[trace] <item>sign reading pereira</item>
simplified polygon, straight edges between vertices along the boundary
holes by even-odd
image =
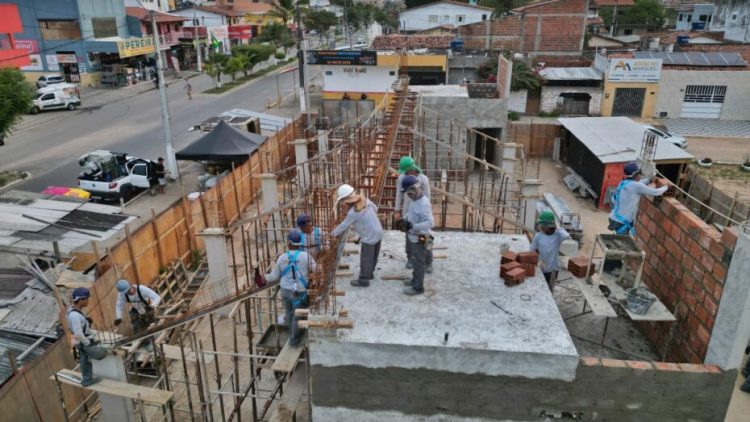
[[[155,53],[155,47],[152,37],[144,37],[142,38],[133,38],[117,42],[119,57],[123,58],[146,54]]]
[[[662,59],[635,59],[613,58],[610,62],[608,76],[608,81],[627,82],[658,82],[660,79],[660,74],[662,63]]]

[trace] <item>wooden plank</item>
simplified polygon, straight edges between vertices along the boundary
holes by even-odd
[[[276,372],[291,373],[296,366],[304,349],[302,341],[298,346],[291,346],[288,341],[284,346],[272,365],[272,370]]]
[[[586,301],[594,314],[600,316],[615,318],[617,317],[617,313],[599,289],[597,285],[590,284],[584,280],[579,278],[574,278],[574,283],[578,289],[582,292]]]
[[[86,387],[81,386],[79,381],[81,377],[81,373],[67,369],[63,369],[57,372],[57,378],[60,382],[105,394],[128,398],[136,400],[140,399],[147,403],[159,405],[166,405],[173,397],[173,392],[120,382],[107,379],[103,379],[97,383]],[[54,374],[50,379],[55,380]]]

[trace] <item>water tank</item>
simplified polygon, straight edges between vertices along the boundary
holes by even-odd
[[[457,52],[459,52],[463,51],[464,47],[464,41],[460,39],[456,39],[456,40],[451,41],[450,46],[451,50]]]
[[[677,36],[676,39],[678,45],[685,45],[689,43],[689,41],[690,37],[686,35],[679,35],[681,36]]]

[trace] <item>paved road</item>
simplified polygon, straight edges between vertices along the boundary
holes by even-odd
[[[75,186],[79,170],[77,158],[91,150],[100,149],[124,152],[146,158],[154,158],[165,155],[158,91],[152,89],[140,94],[136,87],[99,93],[88,98],[83,97],[84,107],[76,111],[54,111],[26,117],[17,130],[6,141],[6,145],[0,149],[0,170],[18,169],[31,172],[31,178],[12,187],[16,189],[38,192],[51,185]],[[168,94],[174,147],[177,151],[199,137],[198,132],[188,132],[189,128],[207,118],[232,108],[243,108],[255,111],[266,111],[266,99],[276,99],[276,77],[273,73],[250,82],[242,87],[220,95],[200,94],[213,85],[209,77],[200,75],[191,79],[193,87],[193,100],[188,102],[182,81],[169,80]],[[278,76],[283,95],[291,95],[294,84],[293,72]]]

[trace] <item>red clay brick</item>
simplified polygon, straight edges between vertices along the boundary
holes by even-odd
[[[525,276],[526,272],[523,268],[515,268],[508,271],[504,277],[506,285],[516,285],[521,283],[525,280]]]
[[[536,264],[521,264],[524,269],[526,273],[526,277],[531,277],[535,276],[536,272]]]
[[[658,370],[671,371],[681,371],[681,370],[678,364],[674,363],[666,362],[653,362],[653,364],[654,368]]]
[[[691,257],[696,261],[700,261],[702,256],[702,250],[700,246],[696,243],[695,242],[691,242],[690,244],[689,242],[689,249]]]
[[[705,323],[708,317],[708,313],[706,309],[703,305],[697,305],[695,308],[694,313],[696,317],[701,323]]]
[[[512,251],[506,251],[501,257],[501,264],[507,264],[505,263],[516,261],[517,257],[516,253]]]
[[[710,250],[713,240],[709,233],[703,232],[705,233],[702,233],[698,241],[701,247],[707,250]]]
[[[722,262],[716,262],[712,269],[712,273],[717,279],[722,281],[722,282],[726,280],[727,270],[725,266],[724,266]]]
[[[583,356],[585,357],[581,357],[581,359],[582,363],[586,366],[600,366],[601,362],[599,358],[595,357],[589,357]]]
[[[711,373],[720,374],[723,372],[719,366],[715,365],[704,365],[707,372]]]
[[[719,242],[712,242],[711,246],[709,250],[709,251],[713,257],[714,256],[717,260],[721,260],[723,257],[725,249],[724,248],[723,244]]]
[[[669,229],[670,237],[674,239],[676,242],[680,242],[680,241],[682,237],[682,232],[680,228],[676,225],[672,224],[669,224]]]
[[[707,329],[703,326],[700,326],[696,334],[699,340],[705,345],[709,344],[710,338],[710,334]]]
[[[645,370],[652,369],[653,369],[653,367],[651,363],[647,361],[636,361],[628,360],[624,362],[628,365],[627,366],[633,369]]]
[[[520,268],[523,266],[517,262],[513,261],[515,262],[509,262],[501,265],[500,268],[500,272],[501,276],[505,276],[508,272],[508,271],[512,270],[516,268]]]
[[[519,263],[526,264],[537,264],[538,262],[538,258],[539,258],[537,253],[532,251],[527,251],[529,252],[521,252],[517,254],[517,260]]]
[[[622,360],[611,359],[605,358],[601,358],[601,362],[604,367],[617,368],[627,368],[627,364]]]
[[[715,316],[717,312],[718,308],[717,304],[712,297],[708,296],[703,302],[709,315]]]
[[[702,267],[708,270],[712,270],[714,266],[717,261],[716,260],[708,251],[704,251],[701,260]]]
[[[698,364],[694,364],[680,363],[678,364],[683,372],[694,372],[707,373],[708,371],[705,366],[706,365]]]
[[[736,244],[737,239],[738,235],[737,229],[733,227],[728,227],[722,232],[721,241],[724,246],[731,251],[733,251]]]

